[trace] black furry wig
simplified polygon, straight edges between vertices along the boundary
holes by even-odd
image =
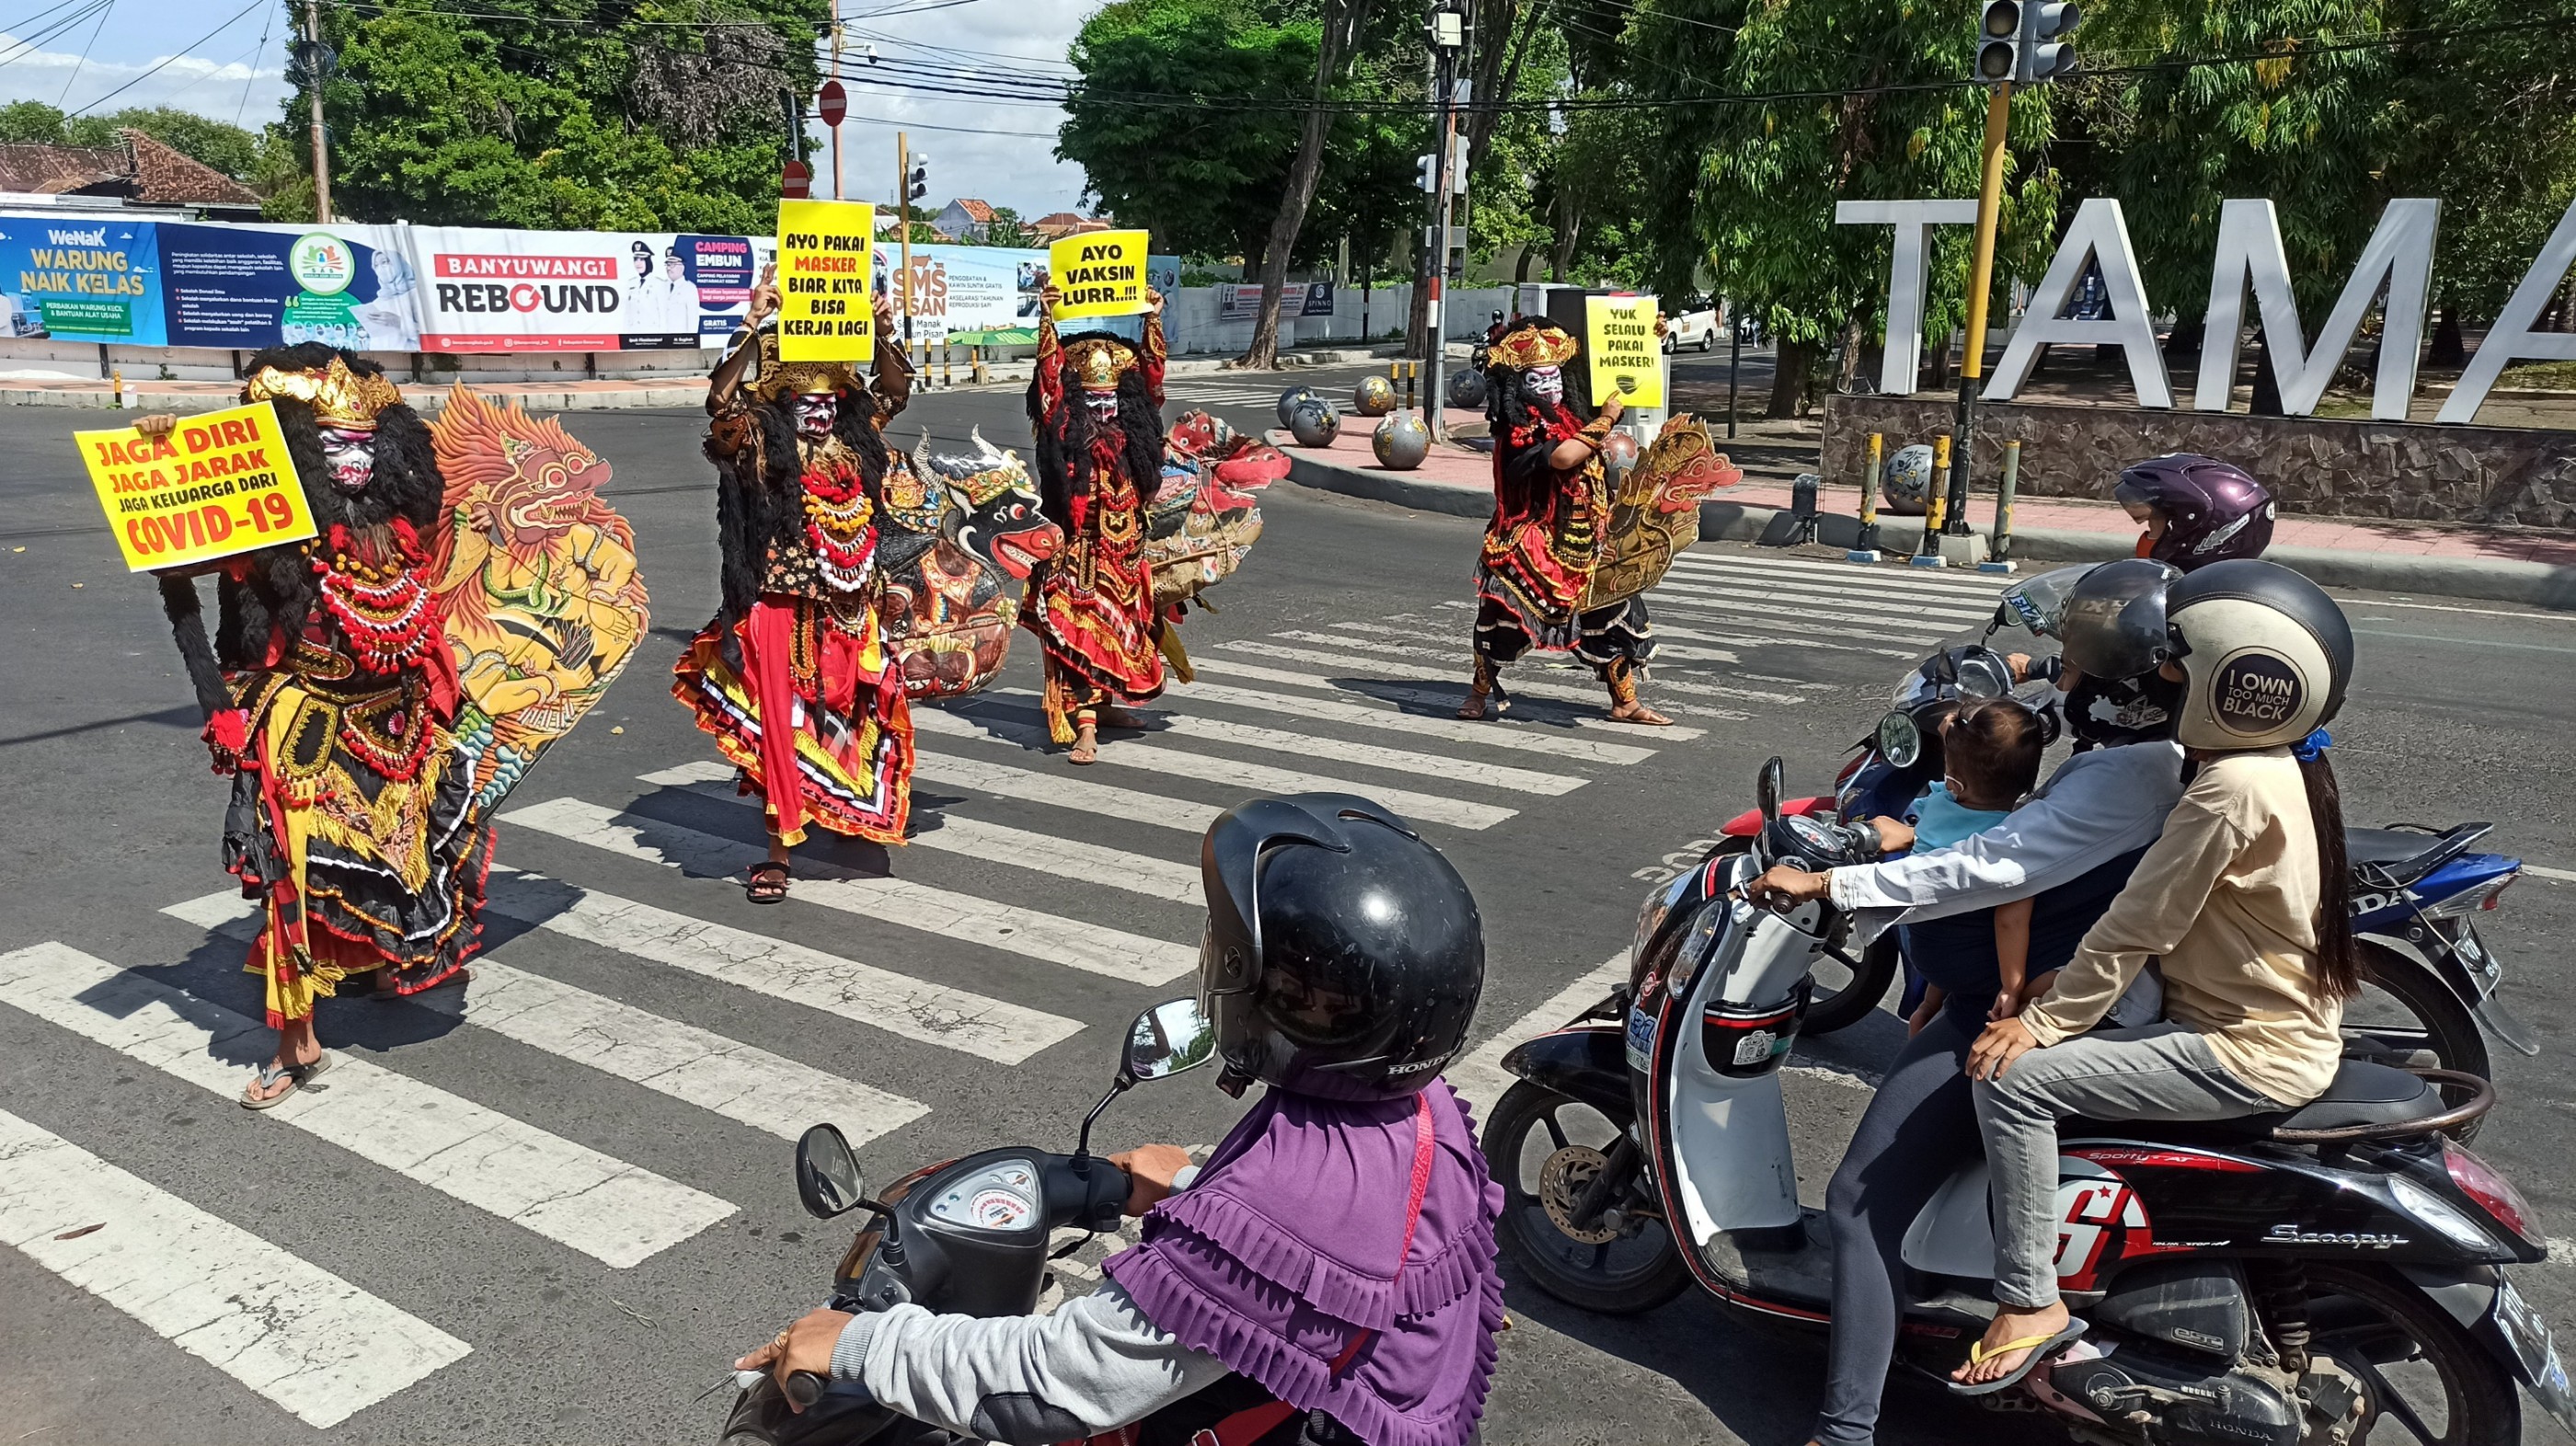
[[[1062,403],[1054,417],[1046,415],[1039,383],[1033,378],[1026,398],[1035,433],[1036,475],[1044,515],[1072,532],[1071,498],[1090,495],[1095,485],[1091,447],[1097,429],[1080,387],[1067,369]],[[1138,491],[1140,503],[1150,499],[1160,484],[1167,444],[1161,419],[1140,364],[1120,376],[1117,418],[1126,468]],[[1085,341],[1108,340],[1133,349],[1138,343],[1110,332],[1091,331],[1060,339],[1065,350]]]
[[[292,639],[302,634],[318,592],[302,544],[282,544],[249,555],[244,577],[220,576],[217,585],[218,619],[211,645],[204,625],[198,591],[187,576],[159,579],[165,609],[200,703],[209,715],[232,706],[222,672],[264,667],[275,638]],[[407,519],[428,543],[443,506],[443,488],[428,427],[409,404],[387,405],[376,417],[374,473],[368,487],[351,495],[332,485],[313,406],[293,398],[272,399],[285,446],[320,534],[326,539],[334,525],[361,530]],[[288,371],[320,370],[337,358],[359,376],[382,376],[380,364],[314,341],[254,353],[245,376],[266,368]]]
[[[770,401],[746,395],[749,421],[757,431],[758,447],[714,456],[719,472],[718,511],[723,619],[729,623],[746,616],[756,599],[765,555],[773,544],[790,541],[804,523],[801,496],[801,455],[792,398]],[[862,389],[839,391],[834,435],[854,453],[871,499],[881,504],[884,480],[890,465],[888,450],[876,425],[877,398]],[[759,476],[748,476],[756,457]]]
[[[1526,372],[1490,360],[1485,370],[1487,385],[1487,417],[1498,441],[1509,428],[1530,425],[1538,419],[1537,400],[1529,391]],[[1563,403],[1579,422],[1589,420],[1593,411],[1588,389],[1588,369],[1579,351],[1559,367],[1564,386]],[[1517,333],[1541,330],[1562,330],[1542,318],[1524,317],[1509,328],[1491,349],[1499,351],[1501,340]]]

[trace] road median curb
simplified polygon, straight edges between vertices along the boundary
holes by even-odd
[[[2282,545],[2268,549],[2266,556],[2327,586],[2511,603],[2576,612],[2576,569],[2520,560],[2387,553]],[[1372,499],[1418,510],[1481,519],[1491,516],[1492,496],[1485,489],[1325,461],[1290,449],[1290,481],[1321,490]],[[2105,561],[2135,555],[2133,535],[2030,528],[2012,533],[2011,552],[2026,567]],[[1703,540],[1781,545],[1794,534],[1794,520],[1785,510],[1718,500],[1701,506]],[[1880,550],[1891,558],[1912,553],[1920,544],[1922,519],[1880,515]],[[1817,541],[1828,547],[1850,548],[1858,537],[1858,520],[1848,515],[1820,514]],[[1976,527],[1979,555],[1987,548],[1988,528]]]

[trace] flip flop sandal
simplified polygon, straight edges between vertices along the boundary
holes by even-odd
[[[2018,1384],[2050,1355],[2084,1335],[2088,1327],[2082,1319],[2070,1319],[2068,1325],[2053,1334],[2024,1337],[1991,1349],[1986,1348],[1982,1341],[1972,1344],[1968,1363],[1972,1365],[2018,1350],[2029,1352],[2020,1365],[1998,1380],[1970,1383],[1951,1381],[1946,1383],[1953,1394],[1964,1396],[1981,1396],[1997,1393]]]
[[[754,904],[771,905],[781,903],[787,896],[792,878],[792,873],[788,865],[774,861],[762,861],[750,870],[746,885],[747,898]]]
[[[260,1066],[254,1081],[241,1095],[240,1102],[247,1109],[262,1111],[272,1108],[290,1098],[314,1079],[327,1072],[336,1061],[336,1055],[324,1049],[313,1063],[280,1068],[273,1059]],[[280,1079],[290,1081],[290,1088],[265,1098],[255,1097],[251,1091],[273,1087]]]

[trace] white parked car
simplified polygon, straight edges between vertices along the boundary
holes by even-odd
[[[1693,297],[1682,300],[1666,314],[1667,329],[1662,348],[1669,353],[1688,346],[1704,353],[1710,350],[1721,325],[1715,303],[1707,297]]]

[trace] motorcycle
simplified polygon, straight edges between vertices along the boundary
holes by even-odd
[[[2091,1331],[1989,1402],[2052,1413],[2076,1440],[2125,1446],[2231,1442],[2348,1446],[2393,1420],[2429,1446],[2518,1440],[2521,1383],[2553,1417],[2576,1430],[2576,1401],[2548,1329],[2515,1288],[2507,1268],[2547,1258],[2542,1229],[2510,1182],[2446,1134],[2486,1113],[2495,1095],[2476,1075],[2347,1059],[2324,1095],[2294,1111],[2212,1124],[2066,1122],[2060,1132],[2058,1279]],[[1801,1209],[1780,1073],[1807,1010],[1810,971],[1848,924],[1824,902],[1777,912],[1746,900],[1744,886],[1774,862],[1824,868],[1866,857],[1865,830],[1784,809],[1776,757],[1759,778],[1761,829],[1746,852],[1713,855],[1650,897],[1639,920],[1629,983],[1567,1027],[1519,1045],[1502,1062],[1517,1081],[1492,1110],[1483,1145],[1508,1196],[1500,1244],[1544,1291],[1587,1310],[1626,1314],[1660,1305],[1694,1283],[1732,1310],[1810,1328],[1829,1324],[1833,1262],[1818,1212]],[[1910,1370],[1945,1378],[1985,1329],[1994,1259],[1985,1162],[1974,1159],[1946,1181],[1909,1229],[1902,1251],[1914,1274],[1896,1359]]]
[[[796,1147],[795,1176],[801,1203],[820,1220],[864,1209],[869,1217],[833,1270],[827,1306],[854,1314],[916,1303],[934,1311],[992,1318],[1035,1311],[1047,1283],[1049,1263],[1118,1225],[1132,1185],[1126,1172],[1088,1152],[1092,1126],[1113,1101],[1136,1084],[1171,1077],[1214,1057],[1214,1031],[1192,998],[1155,1005],[1133,1021],[1112,1087],[1084,1118],[1074,1153],[1065,1156],[1023,1146],[1000,1147],[914,1170],[871,1198],[847,1138],[827,1122],[807,1130]],[[851,1384],[800,1371],[782,1388],[767,1372],[737,1372],[738,1395],[719,1437],[724,1446],[940,1446],[964,1439],[886,1409]],[[1052,1253],[1048,1241],[1063,1227],[1089,1232]]]
[[[2495,909],[2523,866],[2520,858],[2470,851],[2495,825],[2473,821],[2442,830],[2409,823],[2346,830],[2352,927],[2363,958],[2369,988],[2345,1010],[2347,1052],[2396,1066],[2437,1066],[2485,1078],[2493,1075],[2489,1036],[2528,1056],[2538,1055],[2538,1041],[2500,998],[2501,962],[2476,930],[2475,915]],[[2007,629],[2052,638],[2063,599],[2089,567],[2072,567],[2040,574],[2005,590],[1981,638],[1937,651],[1898,685],[1889,713],[1855,746],[1830,795],[1782,801],[1782,812],[1862,825],[1874,817],[1904,817],[1915,796],[1943,775],[1938,726],[1943,713],[1961,699],[2003,696],[2022,686],[2027,674],[1993,644]],[[1805,1033],[1828,1034],[1865,1018],[1886,994],[1900,966],[1893,933],[1883,935],[1856,958],[1830,956],[1825,973],[1848,978],[1837,987],[1820,978]],[[1720,834],[1742,849],[1762,827],[1758,811],[1749,810],[1726,823]]]

